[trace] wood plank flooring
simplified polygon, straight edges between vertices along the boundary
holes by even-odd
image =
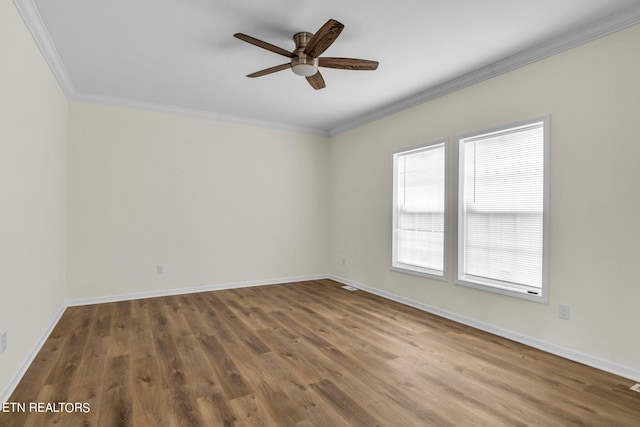
[[[68,308],[9,400],[16,402],[38,402],[88,402],[90,412],[0,413],[1,426],[332,426],[640,426],[640,393],[630,391],[631,381],[518,344],[361,291],[349,292],[330,280],[315,281],[174,296]]]

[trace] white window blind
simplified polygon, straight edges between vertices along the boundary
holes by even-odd
[[[544,287],[545,257],[545,119],[493,132],[468,137],[459,140],[460,157],[458,199],[458,280],[534,295],[541,295]]]
[[[392,259],[392,268],[430,275],[444,277],[445,208],[445,142],[439,142],[426,146],[394,154],[394,175]]]

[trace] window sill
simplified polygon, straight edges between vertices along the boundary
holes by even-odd
[[[525,290],[508,287],[508,285],[487,284],[458,279],[453,282],[458,285],[469,287],[489,292],[527,300],[543,304],[548,304],[548,294],[542,289],[539,294],[530,293]]]
[[[447,277],[442,273],[440,274],[435,271],[405,264],[398,264],[390,266],[390,270],[401,273],[409,274],[418,276],[437,280],[447,282]]]

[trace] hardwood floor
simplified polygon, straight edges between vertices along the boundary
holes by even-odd
[[[0,425],[5,426],[340,426],[572,426],[640,426],[640,393],[629,390],[633,382],[360,291],[348,292],[330,280],[316,281],[173,296],[68,308],[9,401],[26,403],[26,412],[0,413]],[[88,402],[89,412],[29,412],[29,402]]]

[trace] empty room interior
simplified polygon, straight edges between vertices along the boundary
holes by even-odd
[[[0,2],[0,244],[1,267],[0,356],[1,426],[516,426],[640,426],[640,285],[636,275],[640,254],[640,4],[637,0],[451,1],[224,1],[106,2],[17,0]]]

